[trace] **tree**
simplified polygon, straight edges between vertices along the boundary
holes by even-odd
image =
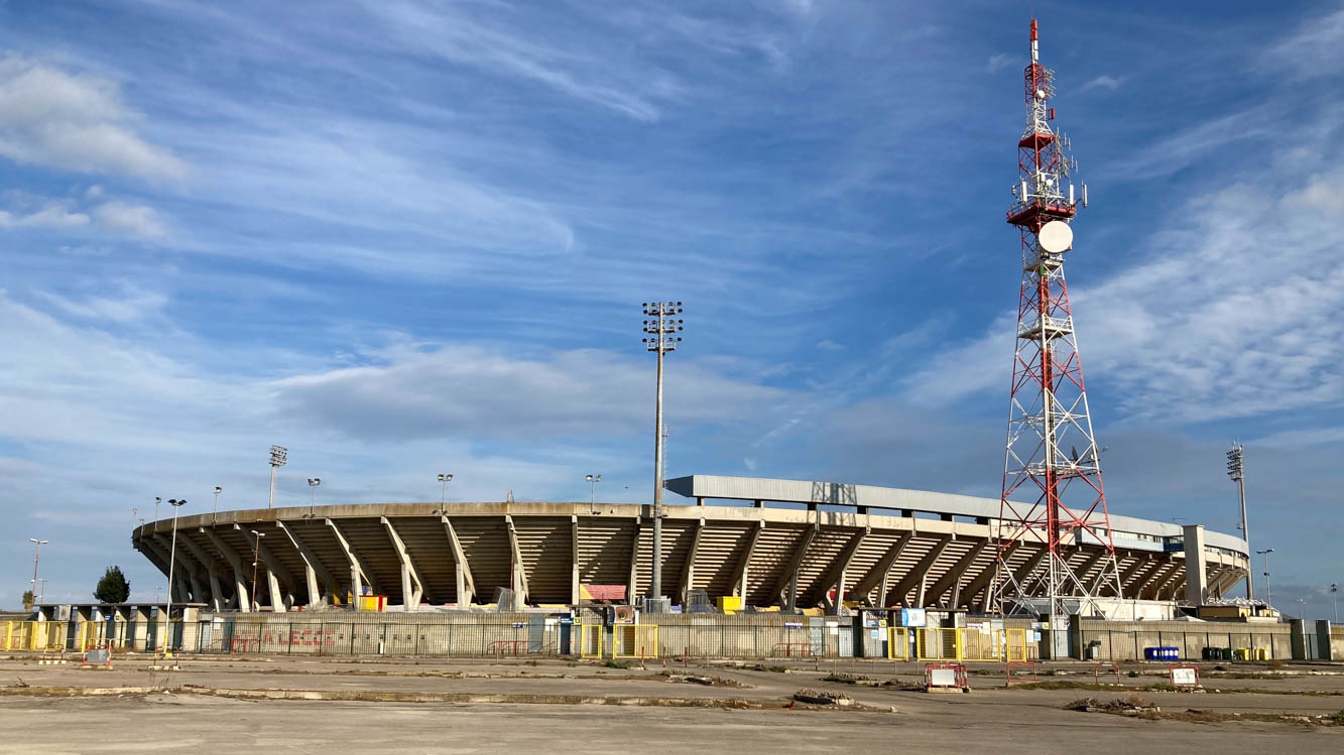
[[[23,611],[32,611],[35,601],[35,596],[32,590],[26,590],[22,595]]]
[[[129,584],[118,566],[114,565],[107,568],[103,577],[99,580],[93,596],[103,603],[121,603],[126,601],[129,596]]]

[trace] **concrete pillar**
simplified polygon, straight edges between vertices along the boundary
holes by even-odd
[[[571,605],[577,608],[581,601],[580,578],[580,552],[579,547],[580,535],[578,517],[572,514],[571,519],[571,578],[570,601]]]
[[[275,613],[284,613],[286,609],[283,591],[276,573],[267,565],[265,571],[272,610]]]
[[[1207,566],[1204,548],[1205,533],[1204,525],[1184,525],[1184,546],[1186,574],[1186,600],[1194,606],[1201,606],[1204,602],[1208,591],[1207,576]]]

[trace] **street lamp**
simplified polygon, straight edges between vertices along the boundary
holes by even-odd
[[[157,522],[159,518],[159,508],[162,498],[156,496],[154,500],[155,500],[155,521]]]
[[[1329,591],[1331,593],[1333,606],[1333,619],[1335,624],[1339,624],[1339,617],[1337,597],[1338,587],[1336,583],[1332,583],[1330,586]]]
[[[287,463],[287,448],[277,445],[272,445],[270,451],[270,480],[268,502],[268,509],[273,508],[273,504],[276,484],[276,480],[278,469]]]
[[[253,611],[259,611],[259,601],[257,595],[257,576],[260,539],[266,534],[254,529],[250,531],[254,538],[254,556],[252,564],[253,568],[252,581],[252,596]]]
[[[223,489],[221,485],[215,485],[213,489],[213,499],[214,499],[212,515],[212,522],[217,514],[219,499]]]
[[[168,577],[168,587],[165,618],[167,629],[167,638],[165,644],[165,657],[171,657],[172,651],[173,639],[171,618],[172,594],[175,560],[175,550],[177,526],[178,510],[189,502],[185,499],[168,499],[173,511],[172,537],[170,551],[170,565]]]
[[[1238,443],[1226,452],[1227,465],[1227,473],[1230,479],[1237,483],[1240,503],[1240,529],[1249,548],[1250,542],[1248,527],[1244,473],[1244,447]],[[1248,602],[1254,600],[1253,575],[1253,569],[1248,569],[1246,585],[1246,595]]]
[[[321,485],[321,478],[314,477],[312,478],[307,478],[307,483],[310,488],[310,506],[315,505],[315,498],[317,487]]]
[[[661,605],[662,591],[662,499],[664,452],[664,423],[663,416],[664,374],[664,357],[668,353],[675,350],[682,339],[678,334],[683,331],[683,320],[675,318],[683,312],[682,302],[678,301],[648,302],[643,304],[643,312],[646,318],[643,323],[643,332],[648,336],[642,339],[648,351],[657,353],[657,378],[655,418],[654,483],[653,515],[654,525],[651,584],[650,596]]]
[[[1272,607],[1272,589],[1270,573],[1270,555],[1274,552],[1274,548],[1269,548],[1256,551],[1256,554],[1265,556],[1265,571],[1262,573],[1266,580],[1266,606]]]
[[[446,503],[446,490],[447,484],[453,480],[454,476],[452,473],[440,473],[437,475],[437,479],[441,484],[441,507]]]
[[[595,501],[595,495],[596,485],[602,481],[602,474],[585,474],[585,480],[589,482],[591,490],[590,503],[590,514],[596,514]]]
[[[38,575],[40,552],[40,546],[49,543],[47,539],[29,538],[29,542],[33,543],[35,547],[33,576],[32,581],[32,593],[35,607],[38,603],[38,586],[39,584]]]

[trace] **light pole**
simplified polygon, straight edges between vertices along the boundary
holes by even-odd
[[[257,579],[258,563],[260,540],[265,535],[257,530],[249,530],[254,537],[254,556],[252,564],[253,568],[252,581],[252,591],[251,595],[254,612],[259,610],[259,601],[257,595]]]
[[[1227,473],[1230,479],[1237,483],[1240,503],[1241,531],[1249,549],[1250,543],[1247,515],[1244,474],[1244,447],[1238,443],[1226,452],[1227,464]],[[1254,598],[1253,577],[1253,569],[1248,568],[1246,584],[1246,595],[1248,602],[1252,602]]]
[[[165,619],[167,630],[167,636],[165,644],[165,657],[171,657],[173,641],[171,615],[171,610],[173,598],[172,588],[173,584],[175,560],[175,550],[177,526],[178,510],[187,504],[187,499],[168,499],[173,512],[172,537],[170,551],[170,567],[168,577],[168,586]]]
[[[589,482],[591,490],[590,501],[590,514],[596,514],[595,499],[595,495],[596,485],[602,481],[602,474],[585,474],[585,480]]]
[[[1265,578],[1266,590],[1266,600],[1265,602],[1267,607],[1272,607],[1272,588],[1270,570],[1270,555],[1274,552],[1274,548],[1268,548],[1263,550],[1255,551],[1259,555],[1265,556],[1265,570],[1263,574]]]
[[[678,334],[683,331],[683,320],[674,318],[683,312],[682,302],[647,302],[643,304],[644,319],[643,330],[647,337],[642,339],[648,351],[657,353],[657,378],[655,424],[655,446],[653,515],[654,525],[651,585],[650,595],[661,607],[662,589],[662,503],[664,444],[663,398],[664,392],[664,355],[675,350],[682,339]]]
[[[277,445],[272,445],[270,451],[270,479],[268,501],[268,509],[273,508],[273,504],[276,484],[276,480],[278,469],[287,463],[287,448]]]
[[[217,518],[217,513],[220,495],[222,494],[222,486],[216,484],[213,489],[213,499],[212,522]]]
[[[307,483],[310,488],[310,507],[315,506],[315,498],[317,487],[321,485],[321,478],[314,477],[312,478],[307,478]]]
[[[163,498],[155,496],[155,521],[157,522],[159,519],[159,508]]]
[[[441,508],[446,502],[446,490],[447,484],[453,480],[454,476],[452,473],[440,473],[437,475],[437,479],[441,484]]]
[[[1335,624],[1339,624],[1339,617],[1337,597],[1338,587],[1336,583],[1332,583],[1330,586],[1329,591],[1331,593],[1333,606],[1333,620]]]
[[[38,587],[39,583],[38,576],[40,552],[41,545],[50,543],[47,539],[29,538],[29,541],[34,544],[35,548],[34,557],[34,565],[31,591],[33,596],[34,605],[38,605]]]

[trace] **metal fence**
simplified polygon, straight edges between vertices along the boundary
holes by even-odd
[[[569,625],[547,618],[530,621],[456,622],[419,623],[367,620],[285,622],[281,621],[249,622],[220,619],[198,622],[196,645],[186,644],[185,649],[203,653],[315,655],[324,656],[349,655],[427,655],[471,657],[550,656],[569,654]]]
[[[894,660],[954,660],[1023,661],[1035,655],[1024,630],[930,629],[891,628],[884,632],[865,628],[859,633],[844,619],[805,617],[781,622],[719,617],[714,620],[671,616],[658,623],[605,626],[586,615],[575,624],[565,615],[472,616],[469,620],[413,621],[414,616],[354,616],[338,619],[215,616],[195,621],[164,623],[154,619],[135,621],[16,621],[0,622],[0,650],[36,652],[73,651],[106,648],[113,651],[160,652],[167,649],[192,653],[248,655],[509,657],[520,656],[573,656],[589,658],[801,658],[884,657]]]

